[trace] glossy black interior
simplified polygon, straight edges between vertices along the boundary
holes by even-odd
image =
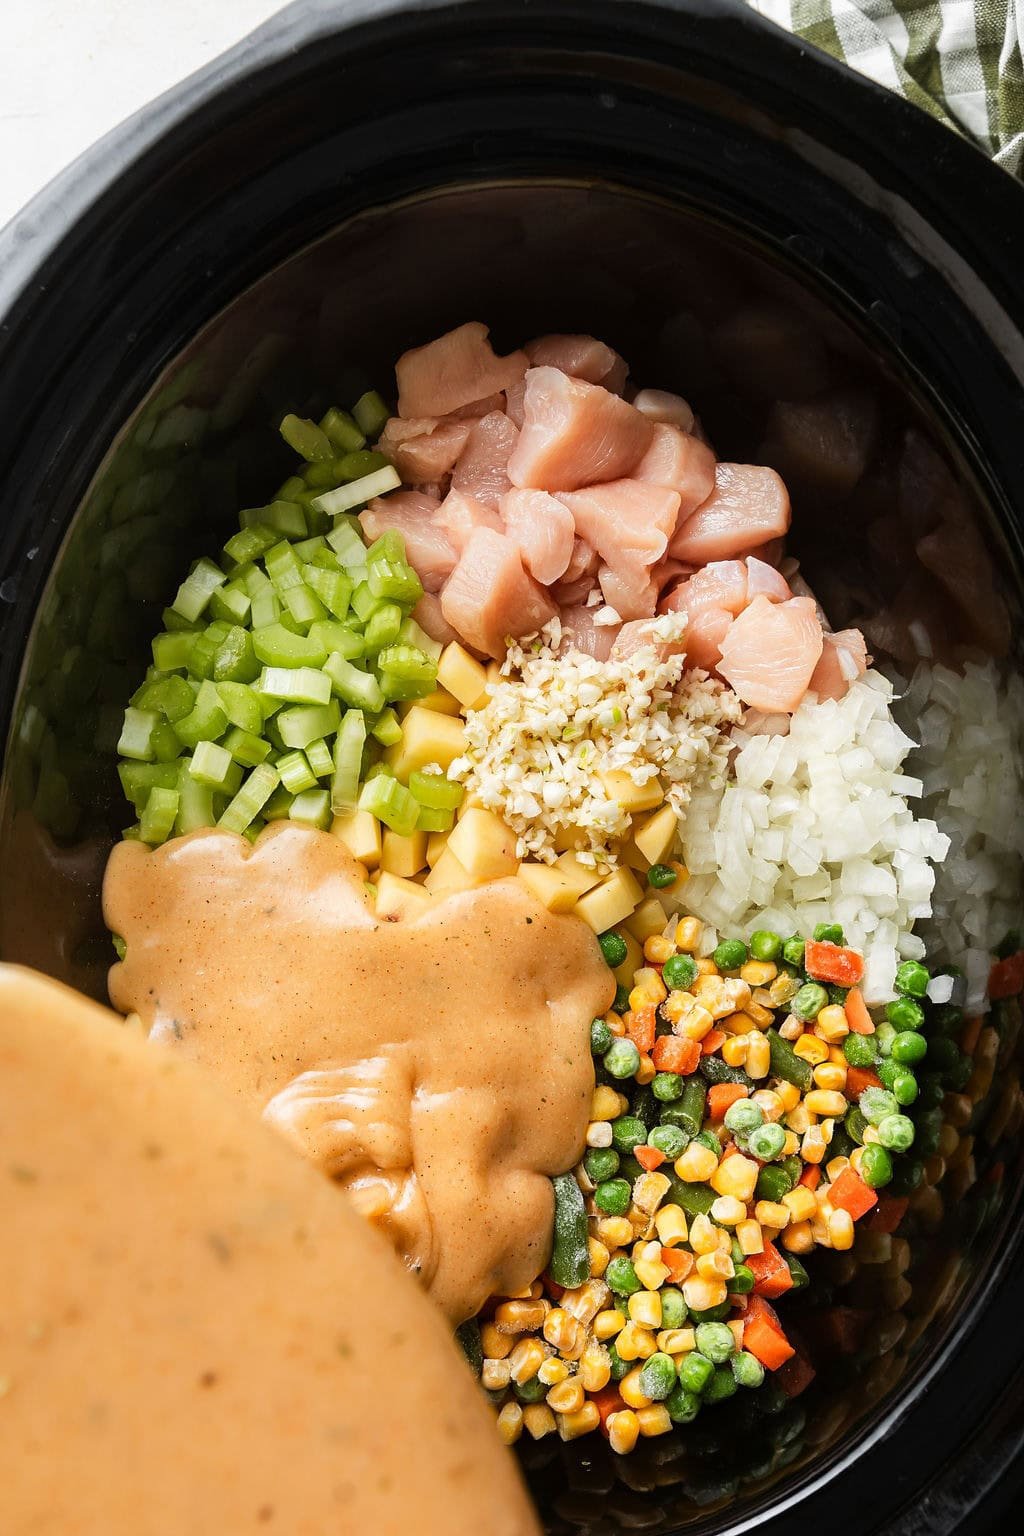
[[[437,7],[345,27],[331,5],[295,8],[261,39],[109,142],[7,234],[0,279],[0,738],[10,725],[0,800],[0,958],[35,965],[101,996],[109,953],[98,906],[103,858],[123,819],[112,755],[122,705],[140,673],[158,614],[193,554],[218,546],[238,507],[261,501],[289,462],[272,429],[285,409],[316,412],[375,383],[387,390],[396,353],[470,316],[487,320],[502,348],[546,329],[593,331],[624,352],[640,381],[687,394],[722,457],[772,462],[791,480],[796,511],[792,545],[835,624],[862,623],[878,657],[906,675],[923,650],[954,665],[987,655],[1012,668],[1020,603],[1023,347],[1010,250],[1024,195],[909,109],[796,50],[732,5],[551,4],[544,13],[514,3]],[[843,1357],[817,1340],[818,1380],[803,1398],[730,1404],[624,1463],[596,1442],[542,1441],[522,1453],[550,1531],[733,1529],[767,1518],[780,1533],[811,1517],[856,1529],[907,1528],[908,1510],[980,1444],[979,1466],[938,1505],[931,1531],[949,1530],[982,1500],[1020,1437],[1019,1328],[1007,1278],[1020,1248],[1020,1143],[999,1126],[996,1091],[974,1111],[976,1177],[953,1199],[923,1198],[909,1222],[915,1260],[905,1280],[853,1255],[819,1255],[817,1296],[865,1315],[858,1350]],[[951,519],[961,532],[942,559],[919,560],[920,541]],[[1014,1071],[1019,1016],[1001,1021],[1001,1077]],[[800,1325],[812,1347],[820,1328],[812,1298]],[[916,179],[925,149],[934,173]]]

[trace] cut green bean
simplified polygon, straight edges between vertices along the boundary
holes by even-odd
[[[812,1087],[813,1075],[810,1063],[797,1056],[789,1042],[782,1038],[775,1029],[767,1030],[770,1054],[770,1068],[773,1074],[782,1078],[807,1093]]]

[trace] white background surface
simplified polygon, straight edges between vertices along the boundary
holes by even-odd
[[[234,43],[283,6],[282,0],[0,0],[0,226],[7,222],[28,199],[87,146],[125,117]]]

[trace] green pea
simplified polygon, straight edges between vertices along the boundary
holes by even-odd
[[[748,952],[746,944],[739,940],[733,939],[722,941],[713,952],[712,959],[720,971],[727,971],[738,970],[748,960]]]
[[[881,1145],[889,1150],[899,1153],[907,1151],[913,1143],[915,1132],[914,1124],[910,1118],[904,1115],[892,1114],[883,1119],[877,1128]]]
[[[621,965],[627,958],[628,950],[625,941],[619,933],[612,930],[601,935],[598,942],[606,963],[613,969]]]
[[[617,1038],[603,1058],[603,1066],[614,1079],[626,1079],[634,1076],[640,1065],[640,1052],[633,1041],[623,1038]]]
[[[886,1116],[896,1113],[898,1106],[894,1096],[886,1090],[868,1086],[860,1095],[859,1104],[862,1113],[868,1123],[877,1127]]]
[[[621,1381],[633,1367],[633,1362],[624,1361],[619,1355],[613,1341],[607,1346],[611,1364],[611,1379],[615,1382]]]
[[[635,1116],[623,1115],[612,1122],[612,1145],[619,1154],[627,1154],[633,1152],[636,1147],[646,1142],[647,1136],[647,1129],[643,1122]]]
[[[623,1014],[629,1010],[629,1002],[630,988],[624,984],[618,983],[616,989],[615,999],[612,1006],[614,1011],[619,1014]]]
[[[756,1388],[761,1386],[764,1380],[765,1372],[763,1365],[754,1355],[746,1351],[742,1351],[731,1361],[731,1368],[735,1379],[738,1385],[747,1388]]]
[[[858,1105],[853,1105],[848,1111],[844,1119],[844,1128],[852,1140],[859,1145],[864,1144],[864,1136],[867,1124],[864,1114]]]
[[[696,1342],[697,1350],[715,1365],[725,1363],[735,1352],[736,1346],[732,1331],[723,1323],[717,1322],[701,1323],[696,1330]]]
[[[649,1357],[641,1369],[638,1385],[641,1392],[654,1401],[666,1400],[677,1384],[676,1368],[672,1357],[662,1352],[656,1352]]]
[[[797,968],[803,967],[805,948],[805,941],[798,935],[794,935],[785,941],[782,947],[782,957],[787,964]]]
[[[925,996],[931,978],[927,969],[918,962],[910,960],[901,964],[896,973],[895,988],[898,993],[917,998]]]
[[[710,1151],[714,1152],[716,1156],[721,1156],[722,1144],[712,1130],[701,1130],[693,1139],[699,1144],[705,1147]]]
[[[678,954],[670,957],[664,964],[662,975],[666,986],[673,990],[689,990],[698,975],[696,962],[689,954]]]
[[[737,1381],[730,1366],[724,1365],[716,1370],[703,1395],[705,1403],[713,1403],[723,1401],[735,1394],[738,1389]]]
[[[813,939],[818,942],[827,942],[839,945],[844,945],[844,931],[840,925],[833,923],[821,923],[816,925],[813,931]]]
[[[697,1416],[701,1407],[701,1400],[697,1394],[678,1383],[664,1402],[674,1424],[686,1424],[692,1422]]]
[[[733,1277],[729,1284],[730,1291],[735,1294],[747,1294],[752,1291],[755,1284],[755,1276],[752,1270],[746,1265],[741,1263],[736,1265]]]
[[[891,1053],[892,1058],[902,1065],[912,1065],[922,1060],[928,1052],[928,1042],[921,1034],[911,1031],[906,1031],[897,1034],[892,1042]]]
[[[615,1037],[609,1026],[603,1018],[594,1018],[591,1023],[590,1032],[590,1043],[592,1054],[596,1056],[603,1056],[609,1049]]]
[[[885,1059],[890,1055],[892,1043],[896,1036],[897,1031],[892,1024],[887,1021],[882,1021],[876,1028],[874,1037],[880,1056]]]
[[[662,1309],[662,1329],[675,1329],[683,1326],[687,1317],[687,1308],[681,1291],[677,1288],[669,1286],[662,1288],[659,1292]]]
[[[603,1183],[613,1178],[618,1171],[620,1161],[618,1153],[610,1148],[589,1148],[583,1159],[584,1168],[588,1176],[595,1185]]]
[[[815,1019],[828,1002],[827,992],[818,983],[808,982],[800,988],[789,1005],[792,1013],[805,1022]]]
[[[902,997],[889,1003],[886,1008],[886,1017],[897,1031],[918,1030],[923,1027],[925,1017],[923,1007],[912,998]]]
[[[654,1095],[660,1102],[671,1103],[681,1098],[685,1086],[682,1077],[675,1073],[657,1073],[650,1086]]]
[[[681,1386],[688,1391],[697,1395],[701,1394],[714,1373],[714,1366],[708,1358],[698,1351],[693,1351],[684,1356],[677,1368],[678,1378]]]
[[[688,1143],[688,1135],[679,1127],[672,1124],[660,1124],[648,1133],[648,1143],[663,1153],[669,1161],[675,1161],[685,1149]]]
[[[748,1147],[752,1155],[761,1162],[769,1162],[781,1154],[786,1141],[786,1132],[779,1123],[768,1123],[749,1134]]]
[[[757,1198],[777,1203],[792,1189],[793,1183],[786,1169],[779,1165],[762,1168],[758,1176],[756,1188]]]
[[[724,1117],[724,1123],[727,1129],[744,1136],[749,1134],[764,1124],[764,1114],[760,1106],[748,1099],[740,1099],[729,1106]]]
[[[914,1074],[910,1069],[898,1071],[894,1076],[890,1088],[899,1105],[905,1107],[914,1103],[918,1096],[919,1090],[917,1080]]]
[[[604,1278],[607,1285],[618,1296],[631,1296],[643,1288],[641,1282],[630,1259],[621,1255],[612,1258],[606,1268]]]
[[[750,944],[750,953],[756,960],[764,962],[776,962],[782,953],[783,943],[781,936],[770,930],[757,930],[751,935]]]
[[[631,1203],[632,1189],[631,1184],[626,1180],[619,1177],[600,1183],[595,1189],[593,1198],[598,1208],[606,1214],[614,1216],[625,1215]]]
[[[530,1404],[541,1402],[549,1389],[537,1376],[527,1381],[514,1384],[513,1389],[516,1397],[521,1403]]]
[[[857,1067],[870,1067],[874,1065],[877,1059],[877,1049],[872,1036],[851,1033],[844,1038],[842,1049],[847,1062],[851,1065]]]
[[[690,1309],[691,1320],[695,1326],[705,1323],[713,1323],[723,1322],[729,1315],[732,1309],[732,1305],[727,1296],[725,1301],[711,1308],[700,1310]]]
[[[869,1144],[864,1147],[859,1169],[861,1178],[871,1189],[877,1189],[889,1183],[893,1176],[893,1165],[889,1153],[884,1147],[877,1144]]]
[[[677,872],[669,866],[659,863],[654,865],[648,870],[647,877],[648,884],[657,889],[661,889],[674,884],[677,878]]]

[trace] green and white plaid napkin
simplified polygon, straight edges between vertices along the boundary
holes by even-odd
[[[1015,175],[1024,175],[1024,0],[747,0],[760,14],[889,88],[973,139],[999,164]]]

